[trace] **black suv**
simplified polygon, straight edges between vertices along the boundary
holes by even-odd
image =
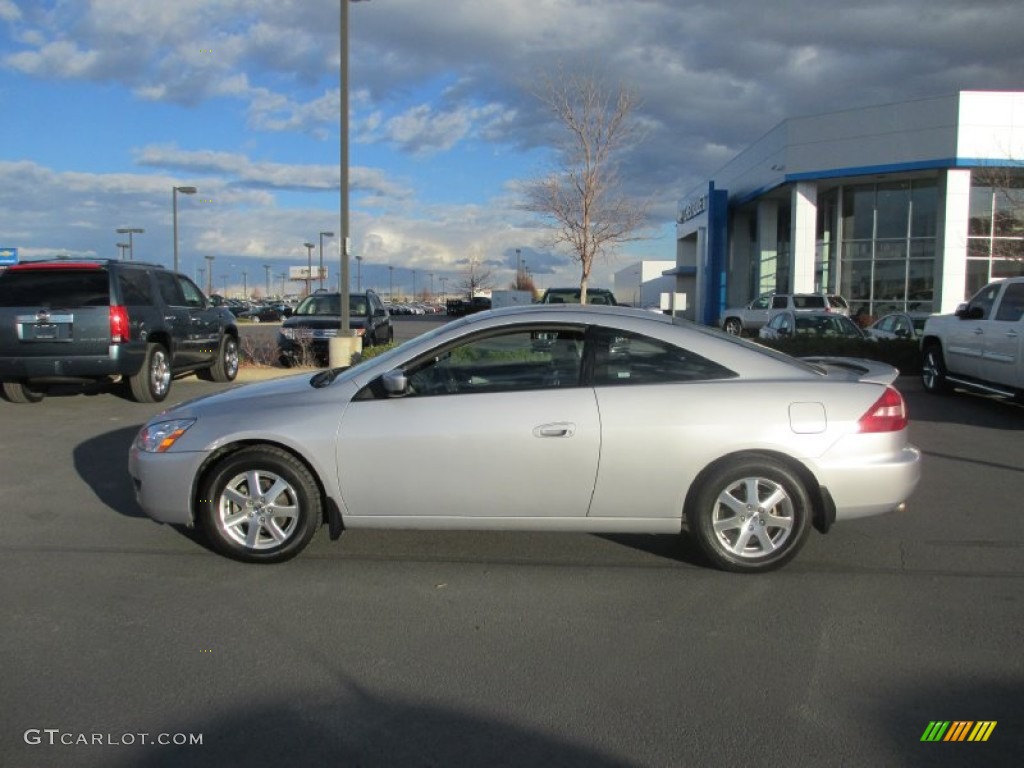
[[[288,318],[282,324],[277,341],[279,361],[284,365],[321,363],[325,364],[329,357],[329,340],[337,335],[340,329],[341,311],[341,293],[317,292],[303,299]],[[370,290],[360,293],[350,293],[349,325],[356,335],[362,337],[363,347],[389,343],[393,340],[394,332],[389,313],[376,293]]]
[[[173,377],[190,372],[213,381],[229,382],[236,377],[239,363],[237,326],[233,315],[224,308],[214,307],[190,279],[157,265],[138,262],[53,260],[20,263],[0,273],[0,379],[6,399],[21,403],[41,401],[49,384],[98,381],[117,376],[126,381],[131,394],[138,402],[159,402],[167,397]]]

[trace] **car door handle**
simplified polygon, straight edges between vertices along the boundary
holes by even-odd
[[[176,319],[176,317],[172,315],[173,316],[166,316],[165,315],[164,320],[168,322],[174,322]]]
[[[570,437],[574,435],[576,426],[574,423],[566,422],[560,422],[541,425],[533,429],[533,435],[536,437]]]

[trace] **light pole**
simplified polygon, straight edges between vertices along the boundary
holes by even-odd
[[[116,245],[119,250],[119,258],[123,261],[125,258],[125,253],[130,247],[128,243],[117,243]]]
[[[247,271],[243,269],[242,273],[243,281],[243,300],[248,300],[247,281]]]
[[[331,232],[322,232],[319,233],[319,287],[323,290],[323,277],[324,273],[323,256],[323,240],[325,236],[333,238],[335,233]]]
[[[352,338],[349,315],[350,307],[349,243],[350,239],[349,204],[349,61],[348,8],[349,0],[340,0],[339,36],[340,122],[339,138],[340,150],[340,236],[341,238],[339,287],[341,299],[340,338]],[[353,347],[347,347],[349,358],[338,363],[348,365]]]
[[[417,271],[414,269],[412,269],[412,299],[414,303],[416,300],[416,283]]]
[[[307,249],[308,265],[306,279],[306,294],[307,296],[311,294],[311,282],[312,250],[316,245],[313,243],[307,242],[303,244]]]
[[[205,269],[197,266],[196,269],[196,280],[197,284],[201,285],[204,283]]]
[[[445,299],[447,295],[446,286],[447,282],[449,278],[445,276],[439,278],[442,290],[442,299]]]
[[[272,266],[265,264],[262,265],[266,272],[266,296],[269,300],[271,293],[271,287],[270,283],[271,279],[271,272]]]
[[[207,274],[207,295],[212,295],[213,291],[213,264],[215,257],[211,255],[204,256],[208,263]]]
[[[432,302],[434,298],[434,272],[429,273],[430,279],[430,286],[431,284],[430,293],[430,298]]]
[[[389,272],[389,300],[393,302],[393,275],[394,267],[390,265],[388,266]]]
[[[521,250],[517,247],[515,250],[517,262],[516,279],[516,290],[522,290],[522,279],[523,275],[521,257]]]
[[[177,202],[177,196],[179,192],[183,194],[196,194],[197,188],[193,186],[173,186],[172,191],[173,247],[173,268],[176,273],[179,269],[178,246]]]
[[[357,292],[361,292],[361,263],[364,257],[360,255],[356,255],[357,265]]]
[[[144,229],[140,228],[133,228],[125,227],[116,229],[116,233],[121,234],[128,234],[128,258],[130,261],[134,261],[133,250],[133,234],[139,234],[144,233]]]

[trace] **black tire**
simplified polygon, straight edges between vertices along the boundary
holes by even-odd
[[[200,372],[202,378],[216,382],[224,383],[234,381],[237,376],[240,362],[239,357],[238,342],[233,336],[225,334],[220,343],[216,361],[210,368]]]
[[[23,404],[29,404],[41,402],[47,394],[45,388],[39,388],[33,387],[22,381],[4,381],[2,384],[2,390],[5,398],[12,403]]]
[[[196,505],[197,517],[215,550],[227,556],[244,562],[261,563],[277,563],[293,558],[309,544],[322,521],[323,507],[318,487],[308,468],[288,452],[271,446],[253,446],[228,455],[208,471],[202,481]],[[256,495],[248,489],[251,481],[260,486]],[[276,488],[275,497],[270,499],[265,493]],[[274,515],[273,511],[288,513]]]
[[[804,484],[796,474],[781,462],[766,456],[752,456],[719,466],[703,479],[687,510],[689,529],[704,553],[716,568],[741,573],[759,573],[779,568],[795,557],[806,541],[812,523],[813,505]],[[770,500],[771,506],[761,506]]]
[[[147,348],[142,366],[139,371],[128,379],[129,387],[132,396],[137,402],[146,403],[162,402],[167,396],[171,387],[172,374],[168,352],[164,347],[158,344],[150,344]]]
[[[741,321],[736,318],[728,318],[723,325],[723,330],[730,335],[739,336],[743,336],[743,327]]]
[[[928,392],[934,394],[941,394],[948,393],[951,389],[946,377],[947,373],[941,348],[939,344],[931,343],[923,351],[921,372],[923,388]]]

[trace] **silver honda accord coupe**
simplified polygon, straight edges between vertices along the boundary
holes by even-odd
[[[214,549],[238,560],[267,563],[289,560],[303,550],[324,522],[335,539],[345,528],[452,529],[657,533],[689,533],[714,567],[756,573],[781,566],[797,554],[813,527],[824,533],[837,521],[901,510],[919,480],[920,452],[908,443],[905,401],[892,384],[898,372],[884,364],[848,359],[797,360],[717,330],[645,311],[614,307],[535,305],[490,311],[456,320],[346,370],[333,369],[238,387],[176,406],[155,417],[140,430],[129,455],[139,505],[156,521],[203,527]]]

